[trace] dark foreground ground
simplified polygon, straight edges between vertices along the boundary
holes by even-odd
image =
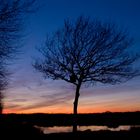
[[[34,125],[47,126],[52,126],[57,125],[55,126],[66,125],[72,125],[73,120],[75,116],[69,115],[59,114],[55,115],[37,114],[27,115],[23,114],[19,115],[14,114],[6,115],[1,115],[0,118],[0,140],[3,140],[8,139],[8,140],[12,139],[12,140],[16,139],[20,140],[24,139],[28,140],[28,139],[49,140],[54,140],[52,139],[61,140],[97,140],[102,139],[107,140],[115,140],[122,139],[126,140],[128,139],[135,140],[140,139],[140,127],[136,128],[132,126],[135,125],[140,125],[140,112],[130,113],[114,113],[94,114],[85,114],[79,115],[78,123],[81,125],[91,125],[95,124],[102,125],[108,125],[114,127],[121,125],[132,125],[131,129],[128,131],[117,131],[117,132],[105,130],[103,131],[93,131],[95,132],[88,130],[84,131],[80,131],[76,133],[71,133],[73,132],[67,133],[43,134],[43,132],[38,129],[34,127]]]
[[[110,131],[93,131],[95,132],[88,130],[80,132],[82,131],[80,131],[76,133],[71,133],[73,132],[67,133],[58,133],[48,134],[44,134],[39,130],[31,126],[27,125],[23,125],[21,126],[15,126],[1,127],[0,134],[1,138],[0,139],[3,140],[7,139],[10,140],[10,139],[15,140],[13,139],[20,140],[25,140],[31,139],[31,140],[35,139],[40,140],[54,140],[52,139],[59,140],[95,140],[103,139],[106,140],[122,140],[120,139],[128,140],[126,139],[135,140],[139,140],[140,138],[140,128],[132,128],[128,131],[116,131],[118,132]]]

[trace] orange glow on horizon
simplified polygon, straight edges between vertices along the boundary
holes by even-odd
[[[62,109],[58,108],[60,109],[56,108],[52,108],[54,109],[50,108],[50,109],[44,107],[42,108],[36,109],[22,110],[18,110],[14,109],[16,110],[4,109],[3,112],[4,114],[13,113],[22,114],[26,113],[24,114],[39,113],[47,113],[51,114],[52,112],[52,114],[63,113],[69,114],[73,113],[73,112],[72,108],[60,108]],[[111,108],[113,109],[98,108],[94,109],[96,108],[85,108],[79,107],[78,112],[79,113],[98,113],[109,112],[107,111],[112,112],[127,112],[140,111],[138,107],[137,109],[135,108],[136,109],[131,108],[127,109],[123,108],[113,108],[115,109]]]

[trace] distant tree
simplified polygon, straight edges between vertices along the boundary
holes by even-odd
[[[138,57],[137,55],[131,53],[129,48],[132,44],[132,40],[127,33],[123,31],[118,28],[113,24],[108,24],[95,20],[91,20],[88,18],[81,16],[74,22],[70,22],[69,20],[65,20],[64,27],[57,31],[51,36],[47,37],[46,44],[40,50],[40,51],[44,57],[44,60],[36,60],[34,64],[33,63],[34,68],[43,73],[45,77],[51,78],[55,80],[60,79],[70,83],[74,84],[76,88],[74,103],[73,112],[76,116],[77,112],[78,100],[80,95],[80,91],[81,85],[86,83],[90,85],[94,84],[96,82],[100,82],[106,84],[115,84],[124,82],[132,78],[137,75],[137,72],[132,65]],[[77,131],[76,121],[72,131]]]
[[[7,83],[7,72],[5,72],[6,70],[7,62],[13,58],[20,48],[19,41],[20,40],[22,35],[21,31],[23,31],[23,20],[25,16],[25,13],[29,12],[32,10],[32,6],[35,1],[36,0],[0,0],[0,113],[1,115],[3,106],[2,101],[3,97],[2,92],[4,88],[5,90]]]

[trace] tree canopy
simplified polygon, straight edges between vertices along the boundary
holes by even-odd
[[[127,32],[120,30],[116,25],[108,23],[108,24],[95,20],[92,21],[88,18],[83,17],[79,17],[75,23],[71,23],[69,20],[65,21],[63,28],[55,32],[51,37],[47,37],[45,46],[43,46],[40,50],[44,57],[44,60],[38,61],[35,62],[34,67],[41,72],[43,72],[45,76],[49,77],[53,79],[61,79],[76,85],[80,82],[84,83],[87,82],[97,82],[113,84],[123,82],[137,75],[137,70],[132,66],[133,62],[139,57],[137,55],[133,54],[128,50],[132,46],[133,40],[132,38],[128,36]]]

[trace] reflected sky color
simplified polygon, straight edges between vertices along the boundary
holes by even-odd
[[[98,126],[94,125],[96,126],[78,126],[78,131],[83,131],[87,130],[96,131],[104,130],[115,131],[126,130],[126,131],[130,130],[131,126],[127,125],[122,125],[115,128],[110,128],[106,126]],[[44,127],[34,126],[34,127],[39,129],[45,134],[55,133],[68,132],[72,132],[72,128],[74,127],[70,126],[61,126],[63,127],[58,126],[48,127]],[[137,126],[133,126],[136,127],[140,127],[139,125]]]
[[[56,30],[58,28],[63,26],[63,22],[65,18],[76,19],[80,15],[90,16],[92,18],[98,18],[99,20],[113,22],[117,23],[120,27],[126,27],[135,40],[134,49],[135,51],[140,52],[140,8],[140,1],[138,0],[74,0],[37,0],[37,4],[40,7],[38,11],[33,14],[27,19],[26,24],[26,36],[24,41],[24,45],[22,49],[22,54],[18,55],[18,59],[13,62],[9,69],[13,73],[10,78],[10,83],[8,88],[5,93],[5,97],[4,101],[5,105],[4,113],[38,113],[36,112],[44,113],[72,113],[73,103],[75,88],[74,86],[65,82],[61,81],[55,81],[48,79],[47,80],[43,79],[42,74],[35,71],[32,66],[33,59],[39,56],[38,52],[35,48],[40,46],[44,44],[46,34]],[[97,84],[92,87],[82,87],[80,96],[78,112],[81,113],[104,112],[107,111],[134,111],[139,110],[140,104],[140,77],[138,77],[122,84],[113,86]]]

